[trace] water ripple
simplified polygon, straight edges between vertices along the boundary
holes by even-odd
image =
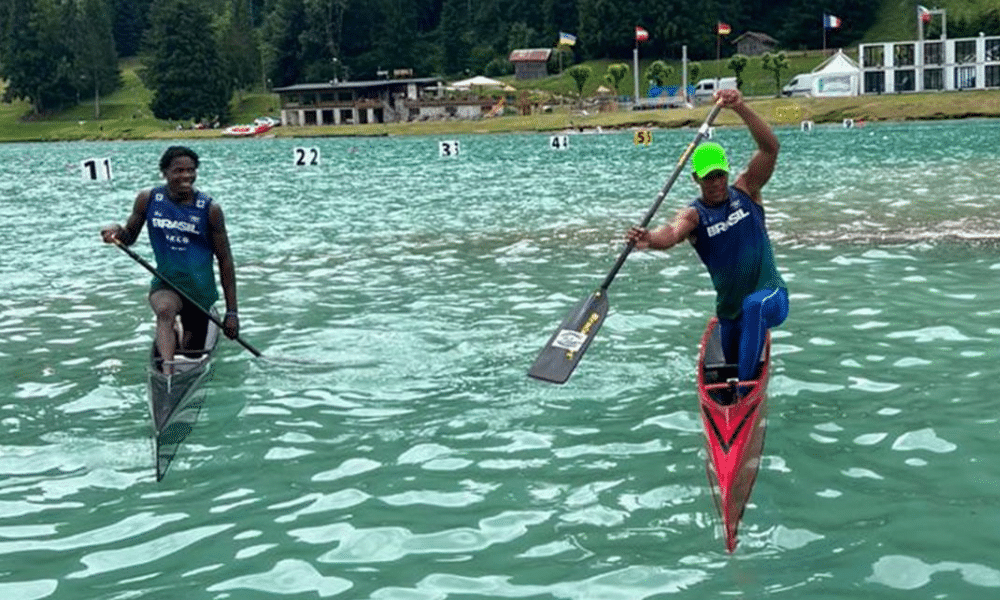
[[[691,249],[633,253],[615,278],[607,321],[567,386],[549,386],[524,374],[567,310],[596,289],[622,249],[622,233],[645,211],[693,130],[659,131],[653,147],[635,148],[630,131],[575,137],[568,152],[551,153],[547,135],[463,136],[460,160],[440,160],[434,138],[190,140],[204,158],[198,181],[225,209],[238,271],[242,334],[266,356],[257,360],[228,340],[220,345],[202,416],[163,483],[154,482],[144,372],[153,326],[147,302],[148,274],[97,237],[99,227],[126,214],[138,189],[158,183],[156,160],[167,142],[16,144],[0,147],[9,169],[0,198],[0,217],[13,231],[28,227],[37,236],[11,239],[0,265],[0,434],[0,551],[8,575],[0,584],[2,598],[327,597],[431,600],[477,597],[600,599],[766,597],[782,594],[810,600],[920,589],[929,596],[967,597],[997,586],[993,532],[982,526],[995,493],[993,390],[1000,333],[996,278],[998,121],[933,124],[872,124],[860,130],[779,128],[784,156],[764,196],[777,259],[791,288],[791,316],[774,334],[767,442],[736,555],[727,557],[705,472],[705,445],[695,391],[696,346],[712,308],[711,284]],[[110,155],[117,179],[97,184],[79,178],[80,159]],[[735,164],[745,164],[754,147],[744,128],[717,129]],[[697,191],[684,176],[654,220],[661,223]],[[304,143],[323,149],[321,168],[295,169],[292,149]],[[144,237],[134,248],[152,257]]]

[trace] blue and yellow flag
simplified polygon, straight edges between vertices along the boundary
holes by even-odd
[[[558,45],[562,45],[571,46],[575,45],[576,41],[576,36],[565,32],[560,32]]]

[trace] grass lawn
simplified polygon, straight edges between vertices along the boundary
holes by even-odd
[[[518,81],[511,77],[500,77],[514,87],[539,90],[572,99],[578,98],[576,83],[564,68],[564,73],[529,82]],[[624,63],[629,66],[629,74],[620,84],[620,95],[632,95],[635,82],[631,73],[632,61],[597,60],[584,63],[592,69],[592,74],[585,83],[583,93],[584,97],[594,96],[599,86],[612,87],[604,78],[610,65]],[[761,68],[761,57],[750,57],[743,73],[744,84],[742,90],[747,96],[773,95],[775,91],[774,74]],[[810,71],[817,66],[826,58],[820,50],[786,52],[790,68],[781,72],[781,86],[785,84],[797,74]],[[697,61],[700,66],[699,79],[719,77],[731,77],[736,74],[726,66],[728,59]],[[661,59],[674,69],[673,76],[668,80],[667,85],[681,85],[682,61],[673,59]],[[639,71],[641,76],[658,57],[643,57],[640,52]],[[644,94],[648,88],[640,82],[640,93]],[[845,50],[852,58],[856,58],[856,49],[853,54]],[[697,82],[689,80],[688,85],[693,85]]]
[[[521,81],[506,78],[511,85],[529,92],[534,101],[551,106],[551,111],[522,117],[510,114],[492,119],[309,127],[278,127],[269,132],[278,137],[300,136],[385,135],[488,133],[524,131],[560,131],[568,129],[642,127],[680,127],[701,124],[709,108],[595,112],[579,112],[575,82],[565,72],[541,80]],[[154,118],[149,109],[150,92],[142,84],[137,72],[139,65],[134,61],[122,61],[122,88],[99,99],[100,119],[95,119],[95,100],[86,98],[80,105],[56,114],[32,118],[30,104],[21,101],[0,105],[0,142],[94,139],[161,139],[219,137],[220,130],[192,130],[189,123],[170,122]],[[973,116],[1000,117],[1000,91],[968,91],[837,98],[775,98],[774,75],[761,69],[759,57],[750,59],[744,74],[744,93],[757,110],[774,124],[796,124],[804,118],[819,122],[838,122],[845,117],[860,120],[899,120],[960,118]],[[274,94],[257,92],[235,94],[231,105],[232,123],[249,123],[259,116],[278,116],[280,99]],[[782,85],[797,74],[814,69],[825,58],[820,51],[787,52],[791,68],[782,73]],[[584,97],[592,97],[610,65],[621,61],[602,60],[586,63],[594,70],[584,89]],[[701,61],[701,78],[732,75],[723,61]],[[719,125],[738,122],[728,111],[720,115]],[[673,61],[675,72],[671,84],[680,85],[680,61]],[[623,94],[631,95],[632,77],[628,76]],[[512,92],[507,106],[516,106],[518,92]],[[655,58],[642,59],[639,69],[644,70]]]

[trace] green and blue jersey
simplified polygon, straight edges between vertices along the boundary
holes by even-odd
[[[146,222],[151,245],[155,255],[158,269],[168,280],[189,295],[203,308],[207,309],[219,299],[216,286],[212,261],[214,256],[209,228],[209,214],[212,198],[202,192],[196,192],[195,203],[188,205],[178,204],[171,200],[164,185],[151,190],[149,203],[146,212]],[[155,276],[152,282],[152,290],[168,287]]]
[[[763,207],[752,200],[749,195],[731,185],[728,189],[728,200],[716,207],[705,205],[700,198],[689,204],[698,211],[699,223],[694,232],[694,247],[707,269],[717,293],[716,310],[718,317],[726,319],[736,319],[740,315],[744,298],[757,291],[764,289],[786,288],[786,284],[776,268],[772,246],[767,233]]]

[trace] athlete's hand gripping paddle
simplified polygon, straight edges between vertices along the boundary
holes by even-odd
[[[148,262],[133,251],[120,240],[116,238],[111,238],[114,244],[134,260],[197,308],[221,329],[225,328],[223,323],[207,310],[194,301],[188,294],[175,285]],[[247,350],[257,357],[261,357],[261,352],[237,335],[234,339]]]
[[[609,306],[608,288],[636,244],[634,240],[629,241],[600,287],[568,314],[542,350],[528,372],[529,376],[540,380],[561,384],[567,381],[606,318]],[[709,129],[722,108],[721,103],[716,103],[699,129],[694,139],[687,147],[679,159],[675,168],[642,221],[640,227],[647,227],[699,143],[708,136]]]

